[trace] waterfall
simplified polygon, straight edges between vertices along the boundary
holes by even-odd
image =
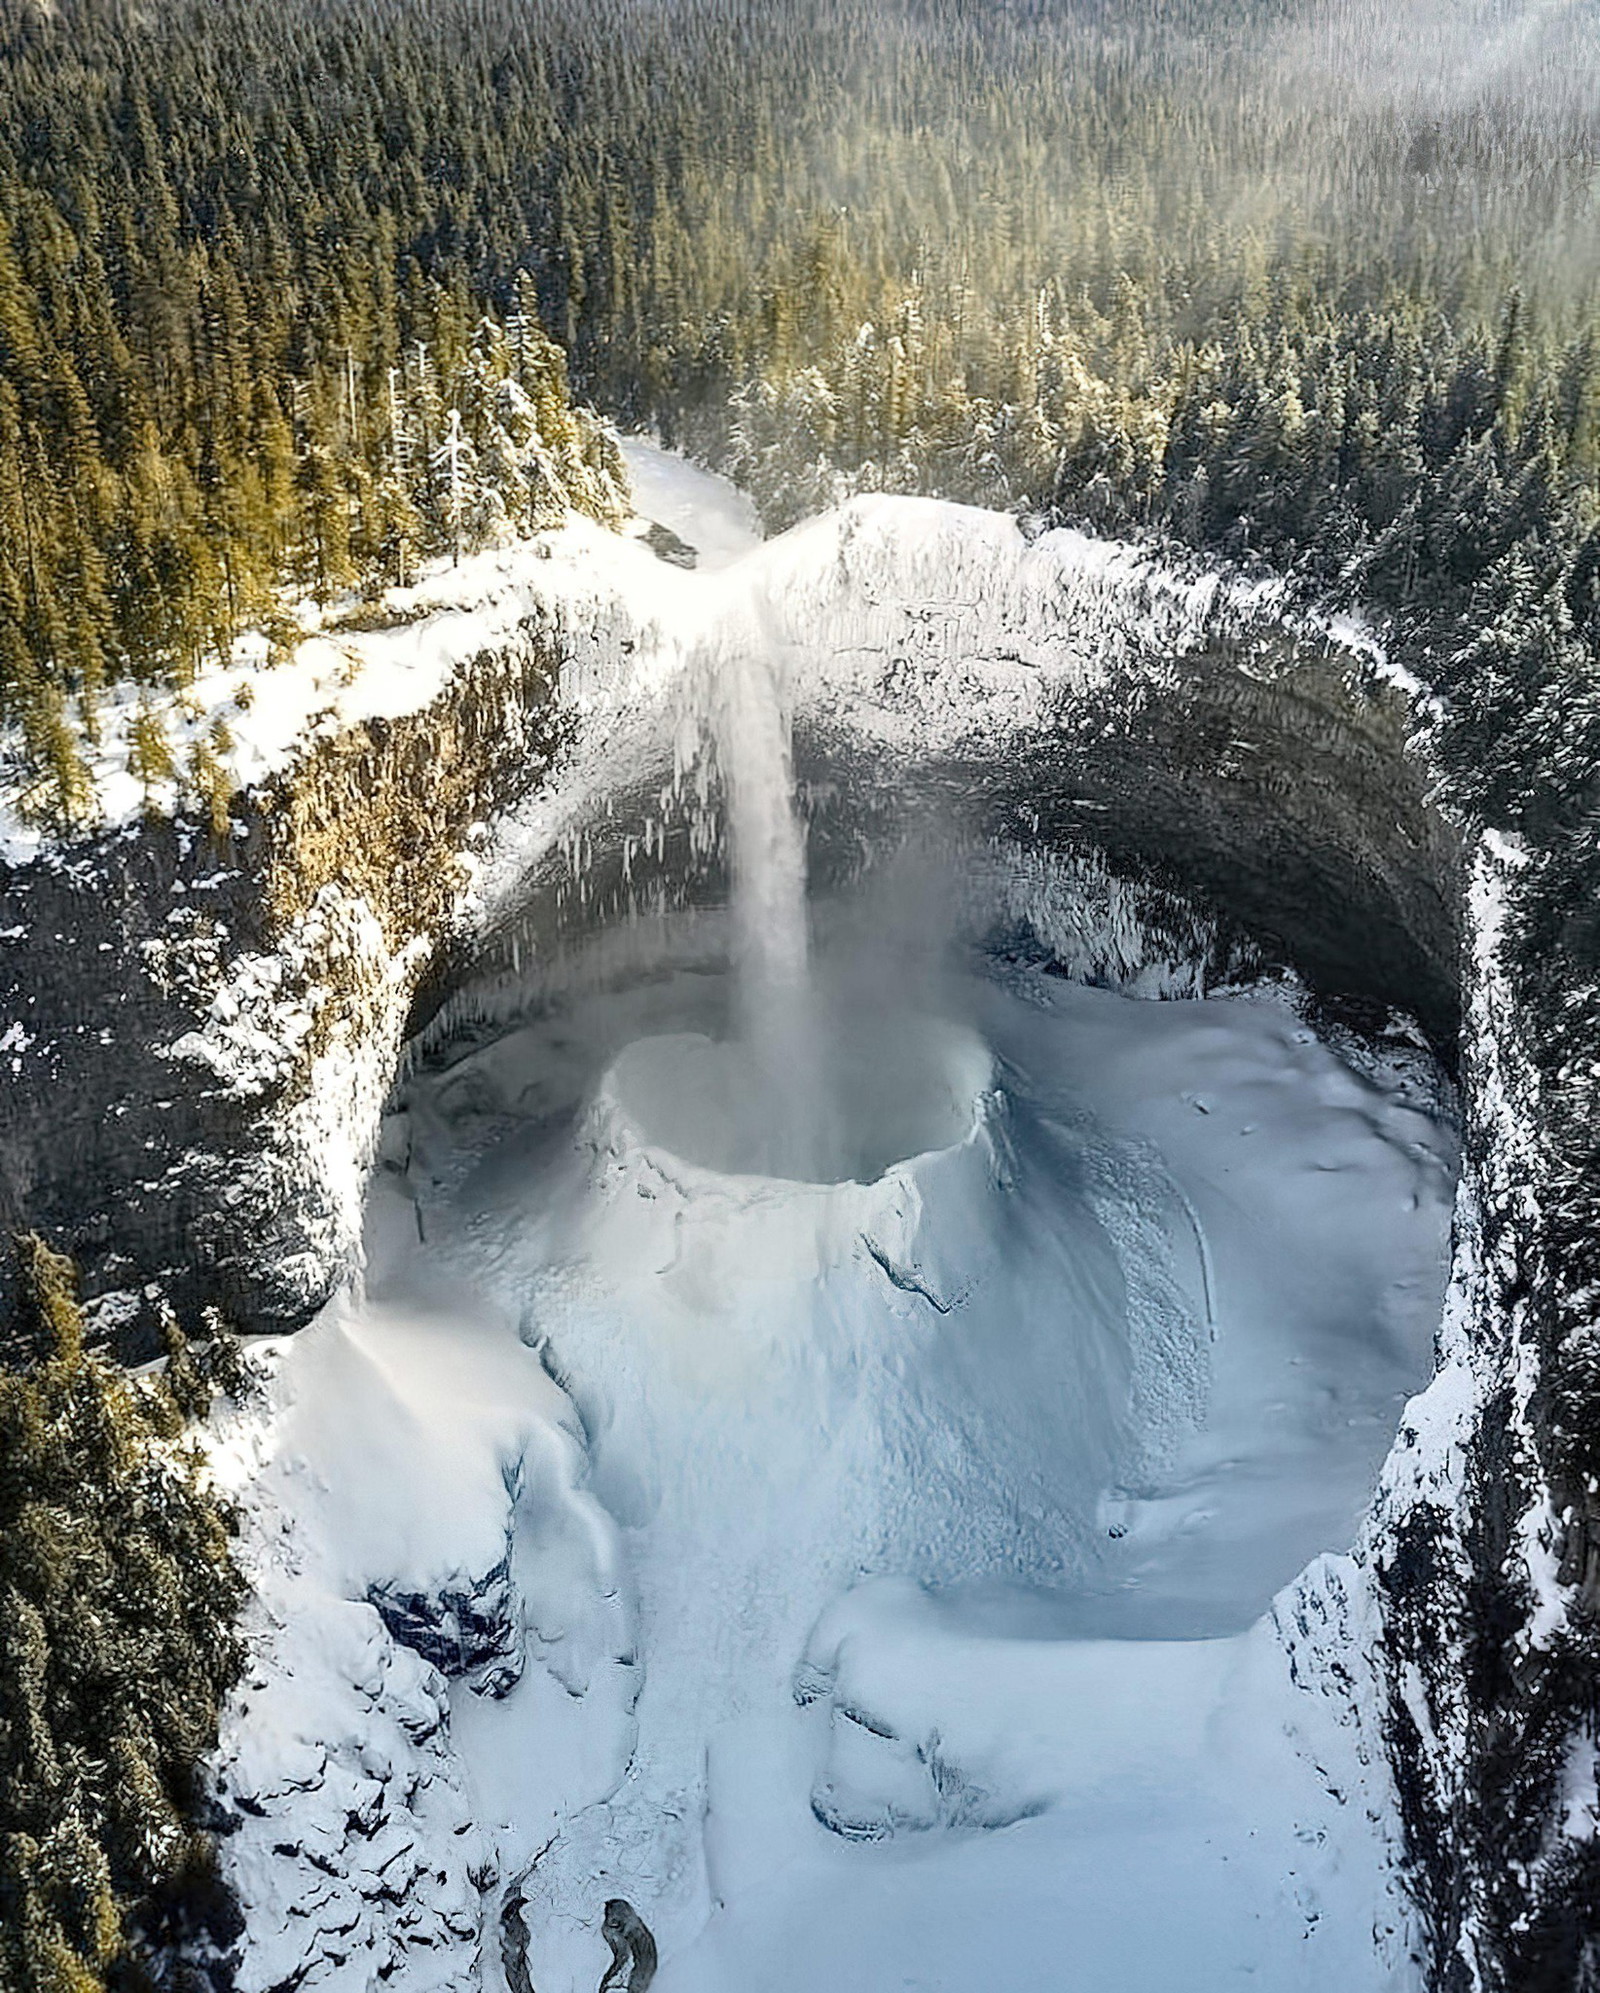
[[[739,1042],[752,1063],[752,1113],[764,1123],[754,1150],[770,1174],[806,1178],[826,1176],[834,1149],[830,1075],[811,967],[807,886],[806,829],[796,801],[790,721],[772,648],[753,643],[711,655],[704,675],[712,734],[723,781],[728,845],[735,978],[734,1023]]]

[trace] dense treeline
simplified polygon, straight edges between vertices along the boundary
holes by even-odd
[[[197,1354],[172,1326],[164,1374],[138,1382],[87,1351],[69,1263],[31,1236],[18,1242],[38,1353],[24,1368],[0,1373],[0,1988],[6,1993],[88,1993],[150,1984],[142,1961],[150,1945],[198,1958],[234,1937],[238,1917],[215,1874],[196,1764],[215,1741],[220,1700],[238,1673],[243,1650],[233,1626],[243,1589],[230,1557],[230,1512],[206,1485],[198,1455],[182,1445],[184,1425],[209,1407],[215,1387],[241,1388],[237,1350],[217,1332]]]
[[[111,0],[7,1],[0,32],[0,686],[46,776],[37,805],[68,819],[85,807],[74,742],[108,676],[174,684],[289,582],[321,593],[539,517],[482,387],[543,325],[599,405],[729,464],[777,522],[862,483],[1035,505],[1317,567],[1319,579],[1392,607],[1502,589],[1533,562],[1546,599],[1564,601],[1556,648],[1593,647],[1600,26],[1592,0],[1530,22],[1507,0],[1472,0],[1434,16],[1256,0],[900,0],[866,11],[837,0],[439,0],[179,0],[148,10]],[[559,356],[540,350],[541,438],[582,472],[570,496],[603,512],[616,498],[597,431],[557,437]]]

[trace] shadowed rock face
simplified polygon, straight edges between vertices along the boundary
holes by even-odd
[[[395,1640],[422,1655],[448,1678],[464,1678],[475,1693],[499,1699],[519,1683],[526,1663],[524,1618],[512,1575],[509,1552],[486,1573],[462,1575],[459,1585],[446,1585],[429,1594],[387,1586],[370,1588],[367,1596]]]
[[[1149,701],[1130,715],[1126,734],[1051,747],[1028,772],[1027,788],[999,800],[998,812],[1013,835],[1037,811],[1041,838],[1093,843],[1116,869],[1149,870],[1244,929],[1270,954],[1294,965],[1322,996],[1405,1010],[1417,1019],[1446,1063],[1453,1064],[1459,1019],[1459,862],[1457,838],[1425,801],[1421,768],[1404,758],[1403,716],[1392,696],[1355,696],[1332,663],[1312,660],[1267,685],[1222,659],[1195,682],[1185,700]]]
[[[193,826],[156,821],[83,842],[23,868],[0,868],[0,1086],[0,1228],[40,1230],[77,1260],[97,1331],[129,1362],[157,1354],[157,1292],[190,1318],[213,1303],[245,1330],[296,1328],[317,1310],[347,1268],[374,1129],[398,1051],[412,989],[448,933],[474,829],[536,784],[557,739],[547,647],[525,629],[502,649],[473,659],[428,711],[398,720],[372,720],[316,745],[290,773],[235,803],[231,835],[221,845]],[[0,1325],[13,1317],[10,1255],[0,1272]]]
[[[230,1227],[228,1161],[241,1148],[252,1107],[224,1096],[162,1053],[200,1023],[202,962],[180,982],[174,948],[241,955],[271,951],[270,923],[254,873],[263,858],[258,820],[223,859],[201,839],[164,822],[73,849],[68,864],[0,872],[0,922],[13,933],[0,957],[0,1009],[11,1031],[0,1120],[0,1222],[8,1232],[36,1228],[75,1255],[89,1295],[127,1289],[129,1299],[104,1321],[122,1355],[135,1361],[154,1353],[153,1319],[141,1304],[144,1284],[160,1279],[188,1301],[188,1267],[206,1267],[204,1298],[236,1308],[242,1297],[214,1240]],[[281,1213],[263,1207],[252,1215],[265,1253],[286,1248]]]
[[[1405,705],[1384,688],[1362,688],[1328,658],[1300,656],[1269,682],[1245,668],[1249,657],[1226,649],[1187,662],[1182,683],[1160,690],[1138,687],[1109,728],[1061,729],[1003,762],[956,759],[929,770],[912,791],[872,763],[829,764],[821,744],[801,737],[801,770],[828,799],[814,820],[814,836],[839,864],[874,818],[886,830],[883,788],[909,811],[1022,846],[1096,851],[1115,872],[1160,883],[1250,941],[1267,960],[1294,966],[1317,994],[1361,1024],[1394,1007],[1416,1018],[1446,1066],[1454,1069],[1460,1013],[1460,858],[1458,837],[1426,801],[1423,767],[1405,754]]]

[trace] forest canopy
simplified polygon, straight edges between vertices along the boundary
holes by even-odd
[[[1503,0],[1404,8],[1237,0],[890,0],[871,9],[821,0],[180,0],[149,9],[112,0],[7,1],[0,31],[0,696],[36,770],[35,810],[70,824],[90,807],[77,753],[108,680],[175,688],[280,595],[402,580],[413,561],[544,523],[569,502],[607,517],[620,503],[604,432],[568,407],[563,370],[605,414],[661,433],[742,478],[776,526],[861,486],[929,491],[1164,536],[1309,575],[1320,588],[1410,618],[1448,691],[1471,677],[1474,707],[1512,737],[1550,726],[1548,687],[1574,684],[1600,657],[1600,194],[1600,5],[1531,11]],[[1497,761],[1476,801],[1514,816],[1532,804]]]

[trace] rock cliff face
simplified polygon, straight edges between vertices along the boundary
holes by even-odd
[[[185,1312],[214,1301],[246,1329],[299,1326],[323,1303],[349,1264],[374,1131],[415,987],[443,946],[469,874],[474,830],[536,783],[555,746],[554,661],[547,639],[529,626],[470,659],[421,712],[372,721],[311,743],[284,774],[237,801],[223,840],[169,820],[127,828],[0,873],[0,1008],[5,1110],[0,1129],[0,1225],[42,1230],[78,1260],[97,1326],[130,1361],[154,1354],[157,1291]]]
[[[1292,964],[1328,1004],[1360,1020],[1403,1008],[1452,1062],[1462,1011],[1467,1145],[1455,1274],[1436,1383],[1408,1411],[1351,1574],[1362,1608],[1304,1607],[1366,1642],[1436,1986],[1449,1991],[1600,1986],[1592,1634],[1596,1560],[1582,1516],[1594,1497],[1556,1441],[1556,1352],[1574,1321],[1562,1288],[1529,1016],[1505,960],[1520,871],[1514,852],[1469,850],[1430,805],[1427,764],[1407,749],[1415,713],[1360,642],[1295,619],[1274,597],[1058,533],[1029,546],[1012,521],[914,500],[866,500],[771,544],[707,607],[640,599],[632,565],[583,617],[529,606],[496,643],[468,654],[422,711],[326,736],[238,806],[224,850],[184,826],[143,825],[0,876],[1,1220],[40,1228],[79,1258],[103,1328],[129,1358],[151,1349],[147,1289],[222,1303],[245,1328],[292,1327],[308,1318],[350,1268],[381,1106],[407,1039],[459,990],[618,913],[718,891],[719,845],[704,793],[682,779],[696,659],[759,642],[784,660],[818,874],[848,871],[875,842],[930,832],[1091,854],[1208,912],[1218,946]]]
[[[1463,1033],[1464,1162],[1456,1215],[1454,1264],[1433,1385],[1407,1408],[1363,1545],[1382,1617],[1375,1652],[1385,1692],[1385,1736],[1399,1795],[1415,1896],[1427,1926],[1432,1985],[1446,1993],[1567,1993],[1600,1985],[1600,1801],[1597,1796],[1595,1481],[1583,1464],[1594,1433],[1592,1233],[1581,1237],[1582,1181],[1557,1147],[1563,1124],[1539,1048],[1551,1025],[1536,981],[1530,990],[1528,906],[1537,885],[1537,860],[1492,840],[1477,853],[1468,890],[1470,949]]]

